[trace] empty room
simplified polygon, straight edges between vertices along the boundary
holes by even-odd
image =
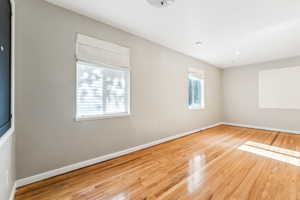
[[[187,0],[0,0],[0,200],[300,200],[300,0],[249,0],[245,1]]]

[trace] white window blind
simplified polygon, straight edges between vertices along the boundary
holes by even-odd
[[[76,43],[77,73],[76,106],[76,120],[84,119],[109,117],[129,115],[130,111],[130,73],[129,69],[130,65],[130,49],[105,41],[80,34],[78,33]]]
[[[78,62],[77,67],[77,119],[92,118],[111,116],[128,115],[129,113],[129,74],[128,70],[120,68],[109,68],[109,67]]]

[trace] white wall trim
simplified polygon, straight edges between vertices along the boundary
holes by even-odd
[[[244,127],[249,128],[260,129],[264,130],[275,131],[287,133],[300,134],[300,131],[291,130],[281,129],[266,127],[251,125],[241,124],[237,123],[221,122],[220,124],[233,126]]]
[[[13,187],[10,195],[9,200],[14,200],[15,199],[16,187],[16,182]]]
[[[12,41],[11,48],[11,80],[11,108],[12,118],[11,122],[12,122],[11,128],[7,131],[7,133],[0,138],[0,149],[2,145],[6,144],[14,133],[15,127],[14,112],[15,106],[14,108],[15,100],[15,55],[15,2],[14,0],[10,0],[12,8],[12,18],[11,43]],[[16,182],[14,182],[14,184],[11,190],[10,197],[9,195],[9,200],[13,200],[15,199],[16,187]]]
[[[164,138],[148,143],[131,148],[121,151],[109,154],[102,156],[89,160],[77,163],[70,165],[57,169],[46,172],[29,177],[17,180],[16,182],[16,186],[19,187],[26,185],[43,180],[49,178],[66,173],[71,171],[85,167],[98,163],[105,161],[124,155],[137,151],[156,145],[172,140],[185,136],[201,131],[211,128],[215,127],[221,124],[222,123],[217,123],[212,125],[186,132]]]

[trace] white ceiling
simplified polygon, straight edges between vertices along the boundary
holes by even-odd
[[[212,64],[219,67],[226,67],[237,66],[268,61],[291,57],[300,56],[300,0],[176,0],[174,4],[165,8],[156,8],[149,5],[146,0],[46,0],[49,2],[87,16],[155,42],[170,48]],[[203,43],[200,47],[194,44],[199,40]]]

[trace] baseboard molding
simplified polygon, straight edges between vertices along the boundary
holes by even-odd
[[[269,127],[265,127],[252,125],[248,125],[236,123],[222,122],[219,124],[234,126],[243,127],[250,128],[259,129],[266,130],[275,131],[287,133],[300,134],[300,131],[291,130],[281,129],[273,128]]]
[[[16,184],[14,184],[14,185],[11,192],[9,199],[10,200],[14,200],[15,198],[16,188]]]
[[[153,146],[169,141],[182,137],[201,131],[221,125],[221,123],[216,123],[216,124],[186,132],[164,138],[148,143],[131,148],[121,151],[109,154],[102,156],[89,160],[77,163],[70,165],[57,169],[46,172],[29,177],[17,180],[16,183],[16,187],[20,187],[36,182],[43,180],[75,170],[89,166],[121,156],[137,151]]]

